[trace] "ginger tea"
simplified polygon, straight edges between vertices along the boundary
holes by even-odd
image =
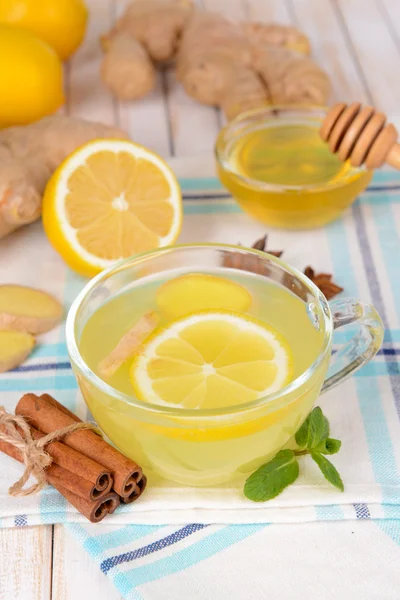
[[[157,314],[159,320],[156,328],[144,342],[139,353],[129,358],[106,381],[112,388],[141,401],[143,408],[121,401],[80,381],[85,398],[98,424],[119,449],[149,470],[180,483],[195,485],[217,484],[253,470],[283,447],[294,434],[309,412],[319,393],[327,366],[328,355],[306,383],[279,397],[273,395],[307,370],[320,355],[326,339],[326,332],[313,313],[312,306],[285,288],[260,275],[234,269],[214,269],[194,272],[173,269],[166,277],[149,276],[132,284],[126,291],[109,299],[89,317],[82,332],[79,347],[86,364],[101,377],[99,366],[125,335],[144,315]],[[272,400],[258,405],[257,400],[270,392]],[[247,405],[255,405],[247,416],[243,416]],[[146,412],[146,402],[153,410]]]
[[[269,225],[292,229],[311,228],[323,225],[338,217],[368,184],[373,172],[354,168],[347,162],[341,162],[319,135],[322,118],[313,114],[312,109],[305,109],[296,116],[295,110],[280,110],[273,114],[272,110],[266,114],[254,111],[254,116],[239,118],[222,131],[217,141],[216,150],[218,162],[218,175],[223,185],[231,192],[242,208],[252,216]]]

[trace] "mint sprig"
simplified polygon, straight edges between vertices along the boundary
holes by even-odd
[[[341,441],[329,437],[330,431],[329,423],[320,408],[317,407],[313,409],[295,435],[295,439],[298,449],[294,450],[282,450],[270,461],[259,468],[246,480],[244,488],[244,496],[255,502],[263,502],[274,498],[297,479],[299,472],[298,458],[309,454],[320,469],[326,480],[343,492],[344,485],[339,473],[332,463],[325,456],[335,454],[341,449]]]

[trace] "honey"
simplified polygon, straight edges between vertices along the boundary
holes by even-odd
[[[368,184],[372,175],[371,171],[353,168],[349,162],[341,162],[319,135],[319,129],[325,113],[320,109],[282,109],[274,112],[269,108],[246,113],[231,123],[221,132],[216,145],[216,152],[218,163],[218,173],[222,183],[232,194],[242,208],[252,216],[269,225],[292,229],[312,228],[326,224],[339,216]]]

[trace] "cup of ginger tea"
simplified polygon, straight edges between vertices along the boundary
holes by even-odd
[[[222,183],[246,212],[267,225],[289,229],[308,229],[324,225],[340,216],[366,187],[373,174],[364,167],[356,168],[351,166],[349,161],[341,162],[338,157],[320,137],[319,130],[327,112],[324,108],[304,106],[270,106],[249,111],[238,116],[222,129],[217,139],[215,149],[218,175]]]
[[[253,470],[274,456],[293,436],[307,416],[321,392],[331,388],[371,359],[379,349],[383,338],[382,322],[374,308],[355,299],[340,299],[329,304],[318,288],[303,274],[271,255],[242,247],[219,244],[196,244],[160,249],[125,260],[91,280],[74,302],[67,319],[67,344],[73,368],[85,400],[100,428],[122,452],[156,474],[179,483],[197,486],[219,484]],[[351,326],[353,335],[340,351],[332,355],[332,335],[335,328]]]

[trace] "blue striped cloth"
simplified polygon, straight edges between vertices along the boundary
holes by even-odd
[[[335,560],[358,588],[360,598],[397,598],[389,584],[400,590],[400,575],[387,557],[398,556],[400,539],[400,376],[398,357],[400,353],[400,175],[390,172],[379,172],[369,188],[341,219],[314,233],[270,231],[270,247],[285,248],[284,260],[300,268],[310,263],[318,271],[331,271],[347,295],[374,303],[386,326],[384,345],[375,360],[335,390],[321,397],[320,403],[329,418],[333,435],[343,440],[343,450],[333,458],[347,488],[343,495],[328,485],[310,461],[302,461],[300,479],[283,494],[266,505],[253,505],[244,499],[240,489],[227,485],[217,489],[190,489],[151,479],[148,491],[136,504],[125,506],[100,526],[88,524],[50,487],[34,498],[9,499],[5,490],[22,474],[20,465],[0,455],[0,526],[7,527],[62,522],[86,549],[126,599],[188,598],[233,597],[249,598],[276,597],[293,580],[293,590],[278,597],[295,598],[296,582],[301,580],[300,567],[320,560],[332,565],[328,554],[336,551]],[[263,226],[244,215],[212,175],[212,166],[197,160],[175,163],[184,193],[185,222],[181,242],[212,241],[249,244],[266,232]],[[22,392],[50,392],[84,418],[88,417],[69,364],[62,328],[45,335],[28,362],[14,371],[0,376],[1,403],[12,411]],[[14,265],[13,281],[44,287],[63,299],[67,308],[86,281],[65,268],[56,254],[49,247],[38,224],[2,243],[1,282],[10,281],[9,266]],[[268,560],[268,568],[278,575],[283,567],[278,557],[293,558],[295,566],[272,579],[266,573],[260,578],[260,556]],[[378,584],[381,595],[373,595],[366,582],[373,564],[383,572]],[[326,565],[324,578],[313,582],[324,591],[330,576]],[[343,342],[344,334],[337,332],[335,346]],[[237,596],[238,585],[250,591]],[[345,561],[340,553],[344,545],[348,550]]]

